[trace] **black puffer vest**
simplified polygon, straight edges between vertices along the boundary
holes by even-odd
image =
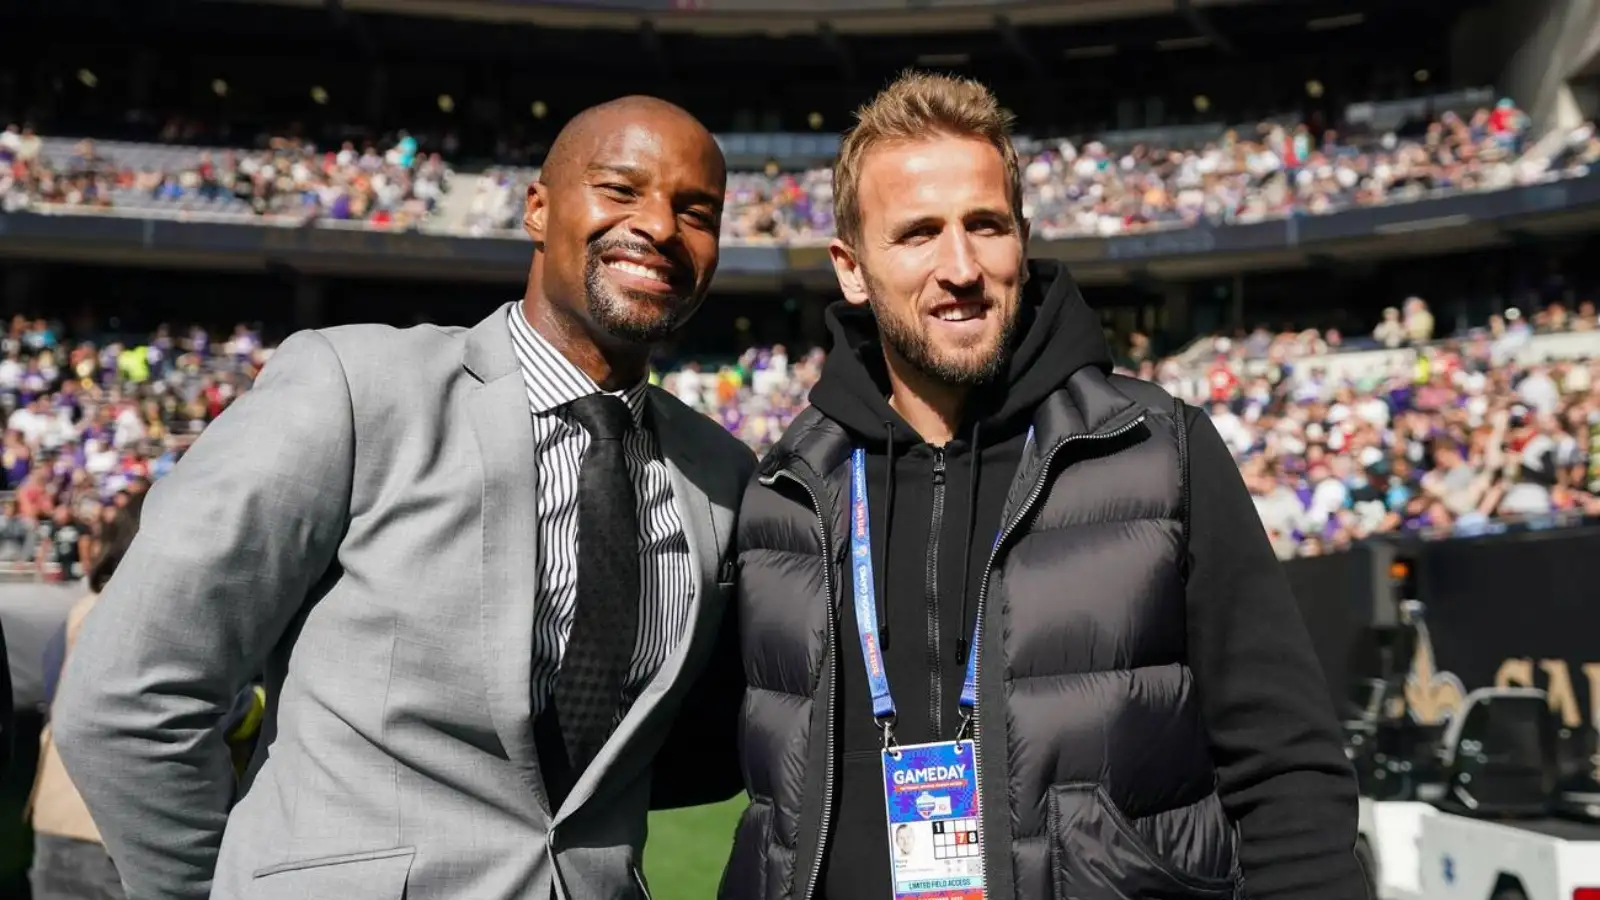
[[[1242,897],[1236,833],[1221,805],[1186,651],[1184,429],[1180,407],[1153,385],[1085,367],[1040,405],[1032,418],[1036,433],[1009,492],[1000,543],[979,596],[978,749],[988,897],[1027,900],[1165,900]],[[746,494],[739,527],[741,645],[749,685],[741,723],[741,758],[752,803],[741,819],[720,894],[722,900],[810,900],[815,896],[836,793],[837,664],[844,581],[849,442],[843,430],[814,409],[802,415],[760,467],[757,484]]]

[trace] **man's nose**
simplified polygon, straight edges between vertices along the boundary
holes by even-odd
[[[969,236],[964,229],[957,228],[947,231],[941,240],[936,277],[950,289],[968,288],[977,284],[981,278],[981,271]]]
[[[662,244],[672,239],[677,231],[677,217],[670,201],[665,198],[644,197],[635,207],[629,222],[630,230],[656,244]]]

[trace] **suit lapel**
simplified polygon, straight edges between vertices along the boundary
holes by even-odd
[[[672,477],[674,503],[687,536],[691,555],[697,562],[700,580],[696,585],[697,598],[703,584],[718,582],[717,565],[731,535],[734,519],[732,511],[716,508],[707,492],[707,486],[713,484],[719,475],[711,461],[704,460],[702,448],[687,439],[696,423],[677,421],[684,411],[656,400],[653,391],[651,397],[652,425]]]
[[[505,305],[469,332],[463,364],[480,382],[469,395],[468,416],[478,445],[481,467],[482,547],[480,621],[489,706],[497,732],[510,760],[547,810],[549,805],[538,769],[531,724],[531,668],[537,573],[537,491],[531,415],[526,390],[510,341]]]
[[[636,737],[666,728],[661,703],[678,682],[691,653],[713,639],[722,616],[720,605],[712,610],[709,600],[721,605],[727,599],[721,596],[708,597],[706,586],[718,582],[717,566],[733,525],[733,512],[715,508],[703,486],[712,482],[715,472],[698,456],[698,448],[685,439],[685,426],[673,421],[673,412],[651,398],[652,427],[671,475],[674,507],[683,526],[696,573],[688,617],[678,644],[626,713],[621,723],[577,782],[552,824],[557,825],[593,798],[603,778],[623,785],[651,761],[642,754],[625,752]]]
[[[682,421],[685,416],[699,416],[679,405],[660,402],[655,399],[657,389],[652,389],[651,408],[664,457],[672,473],[675,503],[689,536],[691,551],[699,561],[702,577],[708,584],[723,580],[717,570],[724,549],[730,545],[736,518],[735,509],[714,504],[706,488],[728,477],[727,471],[718,469],[718,460],[705,458],[703,447],[688,438],[702,422]],[[736,506],[739,494],[730,495]]]

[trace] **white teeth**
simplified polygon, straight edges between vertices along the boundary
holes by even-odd
[[[979,317],[983,311],[983,307],[976,304],[946,307],[939,310],[934,314],[941,320],[954,322],[965,321]]]
[[[637,276],[656,280],[664,283],[668,280],[666,275],[663,271],[625,260],[618,260],[607,263],[608,267],[618,271]]]

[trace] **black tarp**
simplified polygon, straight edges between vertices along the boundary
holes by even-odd
[[[1465,690],[1502,684],[1546,688],[1565,728],[1597,724],[1600,714],[1600,658],[1600,527],[1585,526],[1433,541],[1403,541],[1384,547],[1367,547],[1329,556],[1290,560],[1284,564],[1334,696],[1342,701],[1353,679],[1383,675],[1375,667],[1373,628],[1391,625],[1400,592],[1384,577],[1391,558],[1409,560],[1415,571],[1415,598],[1424,602],[1432,646],[1433,678],[1458,680]]]

